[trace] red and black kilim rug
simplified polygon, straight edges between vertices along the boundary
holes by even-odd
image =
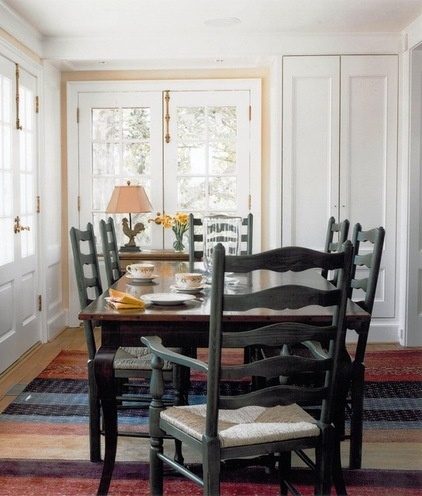
[[[0,496],[36,496],[81,496],[95,494],[102,466],[88,461],[86,355],[80,352],[62,351],[58,356],[16,399],[0,416]],[[390,443],[421,443],[421,406],[422,352],[409,350],[367,353],[367,380],[365,396],[365,443],[385,443],[386,454]],[[422,472],[411,470],[365,470],[345,471],[349,496],[422,496]],[[127,438],[119,442],[118,461],[111,488],[110,495],[148,495],[147,440]],[[222,495],[227,496],[278,495],[277,482],[260,467],[237,469],[231,468],[223,473]],[[201,489],[192,482],[172,476],[166,478],[165,496],[201,495]],[[305,496],[312,494],[312,483],[306,470],[298,469],[294,472],[299,488]],[[140,418],[139,413],[129,412],[122,420],[130,429],[147,428],[147,417]],[[205,382],[194,379],[191,392],[192,401],[203,402],[205,394]],[[227,385],[242,389],[246,384]]]

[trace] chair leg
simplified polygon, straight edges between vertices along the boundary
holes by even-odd
[[[158,455],[163,453],[163,438],[155,437],[151,436],[150,441],[150,473],[149,477],[150,487],[151,496],[162,496],[163,492],[163,461]]]
[[[351,394],[351,408],[352,412],[351,416],[350,433],[349,467],[351,469],[360,469],[362,464],[363,423],[364,391],[365,365],[362,363],[356,363],[355,361],[353,374]]]
[[[335,487],[337,496],[347,496],[347,492],[345,483],[343,473],[341,458],[341,438],[339,437],[339,433],[335,432],[334,435],[334,446],[332,456],[332,478],[334,486]]]
[[[184,459],[182,449],[182,443],[180,440],[176,439],[174,440],[175,444],[175,451],[174,460],[181,465],[185,464],[184,463]]]
[[[321,444],[316,449],[316,468],[317,474],[315,486],[315,495],[324,496],[331,494],[331,490],[333,474],[333,458],[334,454],[333,452],[336,448],[336,436],[335,429],[331,426],[326,425],[322,428],[321,437]],[[340,445],[338,441],[338,446]]]
[[[288,485],[285,483],[290,479],[291,469],[291,452],[283,452],[279,454],[279,462],[278,466],[279,472],[280,494],[282,496],[286,496],[288,493]]]
[[[88,372],[88,390],[89,412],[89,434],[90,456],[90,462],[101,462],[101,414],[100,403],[98,397],[98,392],[94,372],[94,361],[90,359],[87,364]]]
[[[220,443],[218,439],[213,439],[212,441],[204,442],[203,449],[203,472],[204,492],[204,496],[220,496],[220,474],[221,470],[220,453]]]

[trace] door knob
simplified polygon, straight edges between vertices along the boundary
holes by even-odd
[[[19,233],[24,230],[30,230],[30,226],[22,226],[20,223],[20,218],[18,215],[15,219],[14,230],[15,233]]]

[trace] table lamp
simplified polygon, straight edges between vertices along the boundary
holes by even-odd
[[[129,242],[120,248],[120,251],[141,251],[135,242],[135,236],[145,230],[145,225],[141,222],[136,223],[132,229],[132,213],[144,213],[151,212],[153,208],[143,187],[139,185],[133,187],[128,180],[127,186],[117,186],[115,187],[108,205],[106,209],[106,213],[128,213],[129,217],[129,222],[126,216],[122,221],[124,235],[129,236]]]

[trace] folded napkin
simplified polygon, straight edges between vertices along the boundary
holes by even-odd
[[[145,307],[145,303],[139,299],[127,293],[115,290],[110,288],[109,291],[110,297],[108,300],[108,302],[113,308],[121,310],[126,309],[142,309]]]

